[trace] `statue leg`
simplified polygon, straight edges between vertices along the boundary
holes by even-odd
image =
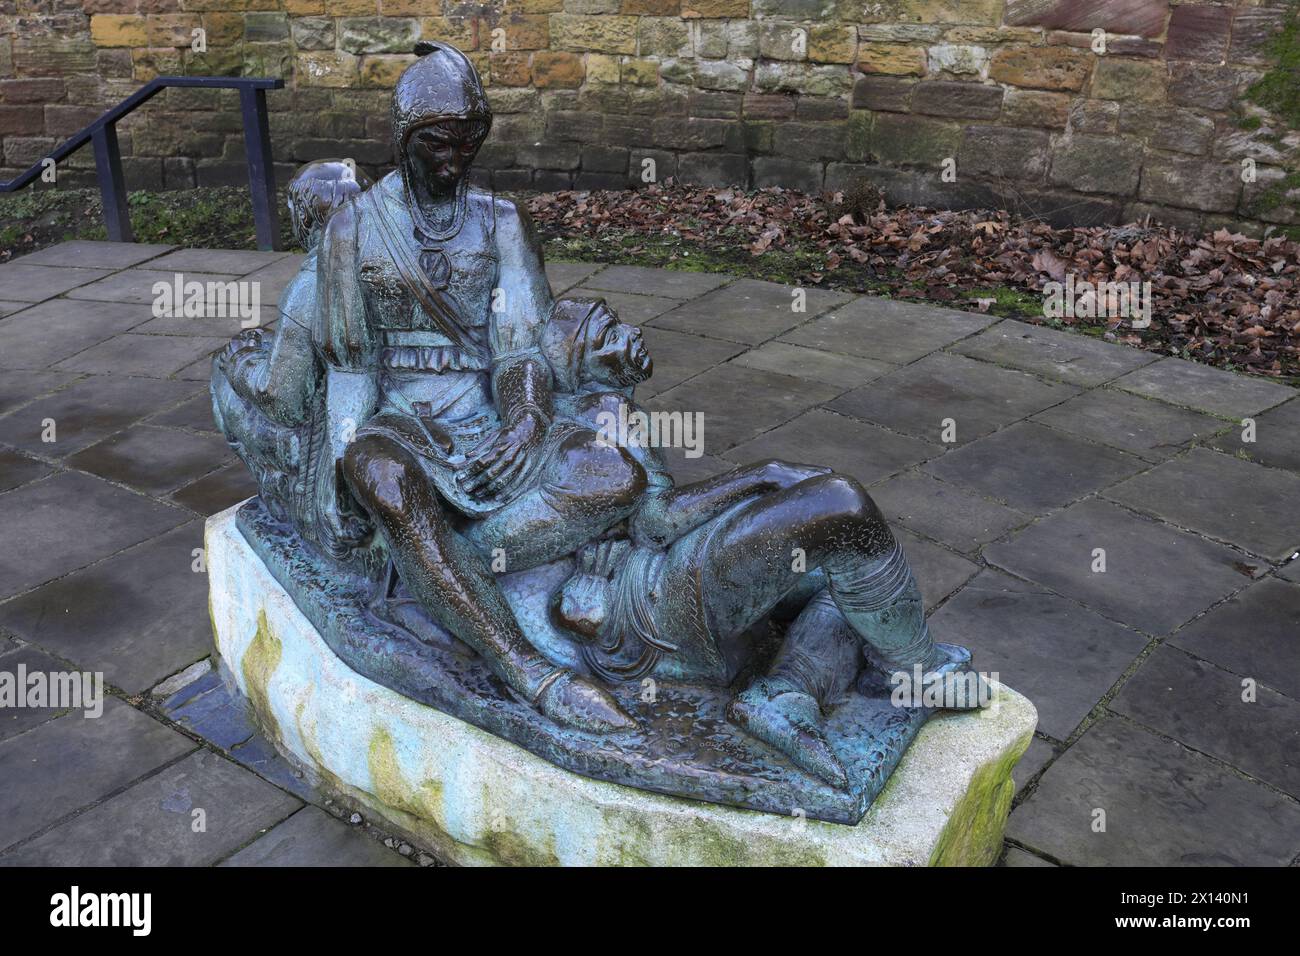
[[[399,442],[381,434],[359,436],[344,454],[344,477],[352,493],[372,517],[407,588],[436,621],[479,653],[501,679],[555,721],[590,731],[607,732],[632,727],[632,721],[604,691],[546,660],[526,639],[483,558],[450,525],[441,500],[413,452]]]
[[[949,663],[947,653],[933,642],[926,627],[922,597],[896,539],[871,499],[856,481],[839,475],[819,476],[757,499],[723,516],[703,556],[704,594],[712,620],[729,631],[743,629],[762,617],[811,577],[824,577],[827,587],[808,603],[791,626],[770,673],[759,678],[733,700],[727,713],[735,723],[789,756],[796,764],[837,786],[847,786],[847,776],[824,736],[820,714],[846,691],[859,671],[861,644],[891,668],[908,669],[918,663],[926,673]]]
[[[546,464],[540,481],[526,493],[470,527],[465,534],[481,555],[489,556],[498,548],[503,550],[508,571],[524,570],[570,554],[578,547],[594,539],[631,514],[647,487],[646,470],[623,448],[599,442],[596,433],[584,429],[565,438]]]
[[[727,514],[711,538],[704,570],[713,619],[729,629],[742,630],[768,613],[809,575],[821,570],[825,575],[829,594],[847,622],[878,658],[893,668],[930,667],[945,659],[928,634],[920,592],[898,543],[874,503],[857,482],[840,474],[814,477],[784,490],[767,494]]]

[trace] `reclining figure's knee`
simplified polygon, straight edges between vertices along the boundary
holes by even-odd
[[[396,441],[383,435],[370,434],[360,436],[348,445],[343,455],[343,475],[352,493],[368,507],[395,514],[406,512],[412,505],[411,497],[419,467],[408,450]]]

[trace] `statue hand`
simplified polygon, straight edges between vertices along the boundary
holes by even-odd
[[[471,456],[466,466],[457,477],[462,487],[468,494],[478,498],[491,497],[507,488],[517,478],[544,437],[545,429],[540,417],[530,413],[525,415],[516,423],[500,430],[491,442],[487,442]]]
[[[263,345],[262,333],[260,329],[255,328],[243,330],[233,337],[220,354],[220,361],[224,364],[241,352],[260,349]]]

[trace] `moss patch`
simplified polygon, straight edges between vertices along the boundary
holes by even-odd
[[[1016,790],[1010,772],[1031,743],[1031,732],[996,760],[982,766],[976,771],[964,796],[949,818],[929,861],[931,866],[991,866],[1001,853],[1003,829]]]
[[[1267,72],[1249,88],[1246,94],[1247,98],[1278,116],[1294,129],[1300,129],[1300,3],[1293,2],[1290,17],[1282,31],[1273,38],[1267,50],[1274,62]]]
[[[241,661],[241,669],[248,697],[263,724],[268,735],[275,739],[281,739],[278,725],[271,706],[269,696],[269,683],[280,663],[282,656],[282,646],[278,637],[272,632],[267,619],[265,609],[259,609],[256,633]]]

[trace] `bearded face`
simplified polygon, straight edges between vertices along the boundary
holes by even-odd
[[[406,152],[410,168],[416,179],[426,185],[430,192],[445,193],[452,191],[464,176],[480,148],[488,132],[488,125],[485,121],[449,119],[431,123],[413,130],[407,141]]]
[[[609,310],[602,305],[590,316],[585,331],[583,373],[584,379],[617,388],[632,386],[649,378],[653,370],[653,364],[640,329],[622,322]]]

